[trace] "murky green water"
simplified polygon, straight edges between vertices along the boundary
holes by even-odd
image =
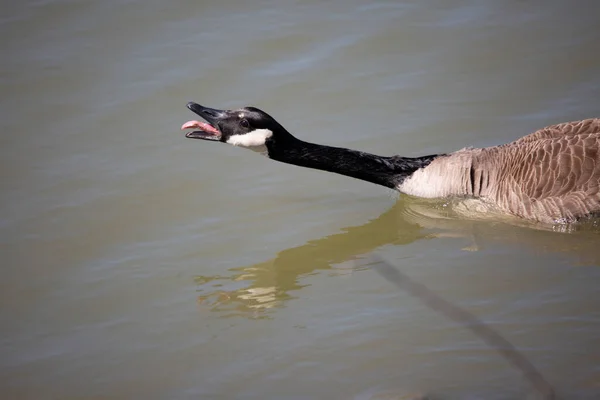
[[[562,398],[593,399],[600,396],[599,299],[600,235],[592,224],[571,232],[541,230],[494,221],[469,221],[448,215],[442,204],[402,197],[365,182],[273,162],[250,152],[222,145],[185,139],[178,127],[193,116],[184,106],[190,100],[218,108],[252,105],[263,108],[301,139],[383,154],[412,156],[508,142],[546,125],[600,115],[599,9],[595,2],[527,1],[349,1],[214,2],[104,2],[53,0],[0,5],[1,50],[0,235],[3,263],[0,284],[0,391],[2,398],[202,398],[369,399],[423,392],[436,399],[521,399],[536,393],[527,379],[482,339],[384,278],[370,256],[378,254],[414,280],[497,331],[531,362]]]

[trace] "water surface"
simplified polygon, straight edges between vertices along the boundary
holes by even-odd
[[[599,116],[600,78],[598,7],[595,2],[531,1],[279,1],[198,3],[190,1],[108,2],[49,0],[0,5],[3,62],[0,68],[1,158],[0,239],[3,263],[0,291],[0,390],[3,398],[202,398],[371,399],[383,394],[426,393],[441,399],[521,399],[535,393],[523,375],[465,326],[448,319],[384,279],[374,268],[370,255],[377,254],[438,295],[472,313],[511,342],[565,398],[591,399],[600,397],[599,235],[593,224],[575,229],[544,230],[497,221],[470,221],[452,216],[443,205],[397,195],[365,182],[273,162],[242,149],[185,139],[178,127],[193,116],[184,106],[190,100],[217,108],[260,106],[301,139],[388,155],[414,156],[505,143],[549,124]]]

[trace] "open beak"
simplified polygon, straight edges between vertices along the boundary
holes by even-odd
[[[207,122],[192,120],[185,123],[181,126],[181,130],[194,129],[193,131],[187,133],[186,137],[190,138],[216,141],[220,141],[222,135],[218,127],[218,121],[226,116],[225,111],[205,107],[193,102],[189,102],[186,107],[197,114]]]

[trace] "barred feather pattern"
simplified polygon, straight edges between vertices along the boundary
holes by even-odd
[[[415,172],[398,187],[399,191],[423,197],[469,196],[493,203],[503,211],[519,217],[547,223],[572,222],[584,217],[600,213],[600,119],[595,118],[549,126],[508,144],[480,149],[464,149],[436,159],[427,166]]]

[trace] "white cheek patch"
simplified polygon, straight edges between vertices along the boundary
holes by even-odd
[[[226,143],[236,146],[247,148],[264,154],[267,152],[265,144],[267,139],[273,135],[273,131],[266,129],[257,129],[242,135],[235,135],[231,136],[227,139]]]

